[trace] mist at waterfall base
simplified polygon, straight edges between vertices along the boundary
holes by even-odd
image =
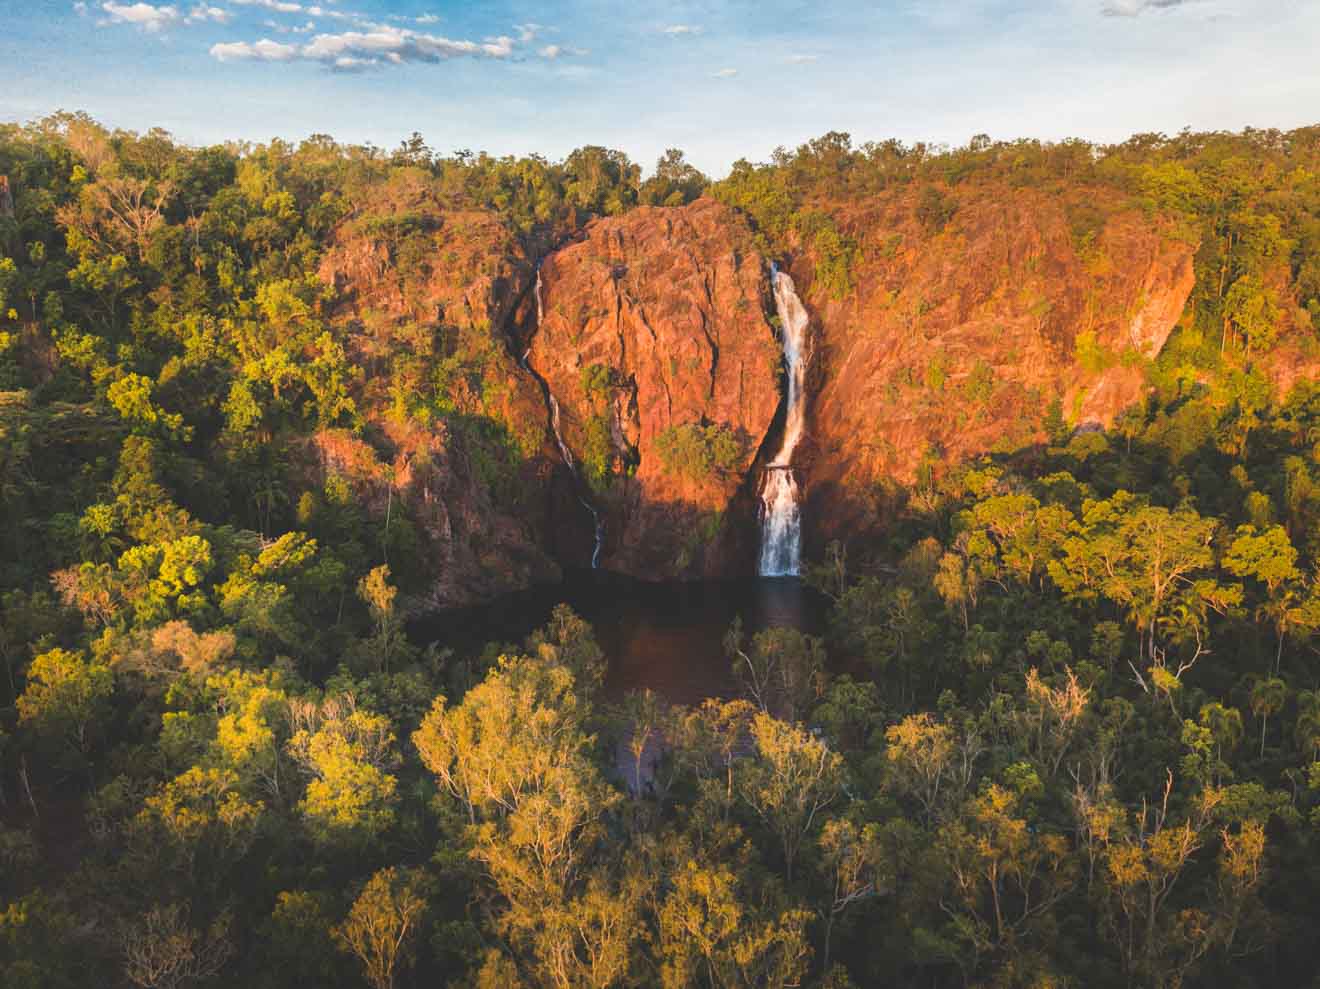
[[[710,697],[730,698],[738,693],[722,643],[732,621],[740,616],[747,636],[770,626],[790,626],[815,635],[824,634],[828,603],[824,597],[795,578],[771,579],[757,578],[651,583],[599,570],[570,571],[563,582],[510,594],[483,606],[438,613],[418,619],[408,627],[411,640],[422,646],[434,641],[453,649],[458,660],[476,657],[489,641],[519,646],[530,632],[546,623],[555,605],[566,603],[591,624],[608,661],[605,695],[616,701],[632,690],[651,689],[671,703],[695,705]]]
[[[808,358],[808,315],[797,295],[792,278],[772,266],[772,286],[782,333],[787,385],[784,435],[778,452],[766,467],[762,491],[762,524],[759,572],[764,577],[796,576],[800,573],[801,539],[800,496],[792,465],[792,458],[805,429],[805,381]]]

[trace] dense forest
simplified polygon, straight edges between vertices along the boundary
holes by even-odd
[[[561,161],[433,151],[417,136],[392,152],[314,137],[298,145],[184,147],[165,134],[110,131],[81,115],[58,115],[26,126],[0,125],[0,814],[0,983],[7,987],[252,985],[533,987],[1320,986],[1311,927],[1320,917],[1320,385],[1320,130],[1139,136],[1115,146],[974,140],[964,148],[864,144],[835,133],[713,182],[670,151],[648,177],[621,152],[586,146]],[[1130,365],[1145,390],[1107,429],[1078,428],[1072,408],[1046,396],[1025,440],[959,459],[928,450],[914,476],[875,482],[875,528],[819,546],[806,579],[830,604],[826,634],[731,626],[723,645],[741,695],[678,708],[649,691],[611,699],[601,689],[610,661],[587,623],[564,606],[522,642],[421,641],[409,628],[438,577],[419,501],[345,475],[329,446],[387,456],[403,435],[444,435],[489,505],[534,529],[533,479],[556,454],[544,407],[511,400],[520,344],[506,324],[448,310],[384,325],[322,270],[349,231],[381,243],[404,294],[436,260],[436,214],[479,217],[527,268],[601,219],[713,199],[742,215],[766,257],[811,251],[817,289],[846,300],[869,258],[847,206],[898,188],[923,229],[942,231],[976,188],[1077,192],[1148,215],[1194,247],[1195,289],[1157,358],[1110,352],[1082,332],[1071,355],[1083,369]],[[665,462],[683,475],[719,472],[737,459],[713,424],[666,433]],[[583,472],[598,498],[636,466],[613,455],[604,427]],[[975,375],[954,389],[936,365],[914,384],[951,412],[975,399]],[[1105,216],[1069,199],[1070,237],[1086,258]],[[470,280],[503,278],[497,261],[454,249],[452,262]],[[615,388],[607,369],[581,369],[587,395]]]

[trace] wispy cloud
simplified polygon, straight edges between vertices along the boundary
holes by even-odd
[[[301,25],[281,23],[270,18],[262,22],[263,27],[280,34],[310,34],[316,30],[316,22],[310,20]]]
[[[301,13],[304,9],[302,4],[285,0],[231,0],[241,6],[253,6],[284,13]]]
[[[1152,11],[1172,9],[1190,5],[1197,0],[1105,0],[1100,11],[1106,16],[1133,17]]]
[[[551,59],[556,59],[562,56],[584,56],[590,54],[589,50],[581,48],[556,44],[552,44],[543,47],[537,52],[542,58]]]
[[[233,61],[254,60],[274,62],[282,62],[291,61],[299,56],[299,48],[294,45],[279,43],[269,39],[263,39],[254,43],[242,42],[214,44],[209,53],[220,61]]]
[[[674,37],[689,36],[701,34],[703,30],[701,26],[697,25],[681,24],[673,24],[662,29],[662,33]]]
[[[318,35],[304,45],[289,45],[266,39],[253,43],[242,42],[215,44],[209,52],[220,61],[315,62],[340,71],[356,71],[383,66],[416,63],[434,63],[461,57],[509,61],[519,54],[518,41],[508,36],[489,38],[483,41],[457,40],[390,25],[376,25],[370,30]],[[543,58],[554,59],[562,56],[586,54],[585,50],[561,45],[548,45],[536,52]]]
[[[228,22],[231,16],[229,11],[218,7],[199,4],[192,9],[185,19],[185,23],[194,23],[213,22],[223,24]]]
[[[818,61],[819,56],[815,54],[793,54],[788,57],[787,61],[793,64],[808,64]]]
[[[712,77],[719,79],[729,79],[737,76],[739,70],[735,68],[722,68],[714,73]]]
[[[175,5],[156,6],[146,3],[121,4],[113,2],[103,2],[100,7],[108,16],[109,22],[132,24],[150,33],[157,33],[168,26],[181,20],[181,16]]]
[[[432,13],[426,13],[415,18],[415,23],[422,25],[427,25],[437,23],[440,21],[440,17]]]

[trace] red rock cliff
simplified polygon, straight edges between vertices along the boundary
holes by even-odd
[[[591,558],[593,528],[578,498],[584,494],[606,519],[601,567],[651,579],[751,573],[756,551],[757,459],[781,404],[781,350],[772,322],[767,265],[741,215],[709,198],[674,209],[644,208],[589,224],[579,240],[544,258],[539,319],[531,258],[493,215],[445,209],[421,175],[392,182],[342,227],[322,266],[322,278],[337,286],[354,356],[368,372],[361,393],[371,439],[328,434],[319,438],[320,461],[387,501],[389,483],[425,531],[436,574],[428,604],[455,604],[555,576],[559,564],[585,567]],[[840,298],[827,289],[827,259],[806,239],[784,260],[813,319],[807,436],[797,455],[809,552],[830,538],[864,532],[878,523],[877,481],[911,482],[926,455],[945,462],[1039,443],[1047,407],[1057,398],[1070,422],[1105,424],[1142,394],[1141,362],[1158,354],[1181,315],[1193,285],[1193,250],[1164,220],[1128,208],[1109,191],[1055,191],[979,187],[948,192],[940,226],[906,188],[843,204],[812,203],[857,248]],[[400,350],[441,360],[452,372],[435,400],[448,405],[448,426],[396,412],[432,384],[399,380]],[[507,332],[515,326],[532,367],[561,406],[561,433],[577,469],[575,483],[546,429],[549,415],[539,383],[510,356]],[[471,419],[503,431],[518,451],[513,477],[491,478],[489,453],[462,424]]]
[[[561,405],[563,436],[588,477],[604,468],[607,480],[596,482],[593,498],[605,512],[606,538],[601,566],[652,579],[748,572],[746,553],[733,545],[730,513],[778,409],[780,348],[768,318],[767,268],[744,221],[731,210],[709,199],[679,209],[644,208],[590,225],[582,241],[549,256],[543,266],[542,318],[531,341],[529,359]],[[675,455],[661,456],[683,429],[699,425],[736,443],[736,449],[711,470],[696,470]],[[755,511],[743,505],[743,521]]]
[[[555,462],[545,434],[545,409],[538,386],[509,356],[504,333],[512,311],[531,286],[535,269],[515,237],[490,213],[450,210],[438,198],[433,179],[418,171],[372,189],[357,213],[340,227],[320,266],[321,279],[338,290],[335,318],[347,328],[350,354],[364,372],[357,401],[367,426],[360,436],[332,430],[315,437],[319,465],[356,486],[378,516],[392,503],[404,507],[424,540],[422,551],[431,580],[429,593],[415,607],[443,607],[473,602],[559,576],[559,568],[547,552],[545,490]],[[450,425],[434,413],[438,402],[450,411]]]
[[[819,347],[808,423],[807,524],[814,547],[876,521],[875,482],[887,477],[911,483],[924,456],[954,461],[997,449],[1010,450],[1041,440],[1046,409],[1057,396],[1070,423],[1108,425],[1119,411],[1142,396],[1141,359],[1157,355],[1182,314],[1194,282],[1194,245],[1178,239],[1164,221],[1121,206],[1110,194],[1080,189],[1063,194],[1006,188],[947,194],[952,216],[941,230],[919,220],[915,193],[900,191],[825,211],[858,246],[851,289],[840,299],[832,298],[817,275],[821,260],[809,244],[789,264],[812,316]]]

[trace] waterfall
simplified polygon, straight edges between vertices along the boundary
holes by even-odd
[[[519,365],[541,385],[550,414],[550,426],[562,458],[580,489],[585,487],[571,451],[562,435],[560,406],[544,378],[532,368],[529,362],[530,350],[525,350],[519,360]],[[604,538],[604,521],[600,513],[580,490],[577,495],[578,500],[593,518],[594,542],[591,563],[593,569],[598,569]],[[534,292],[538,331],[541,325],[543,314],[541,270],[538,262]]]
[[[801,540],[799,493],[792,465],[792,457],[805,429],[805,378],[809,352],[807,331],[810,318],[797,295],[792,279],[772,264],[772,285],[783,338],[784,359],[787,370],[787,412],[783,439],[779,450],[766,467],[762,490],[762,526],[759,570],[760,576],[797,576],[800,570]]]

